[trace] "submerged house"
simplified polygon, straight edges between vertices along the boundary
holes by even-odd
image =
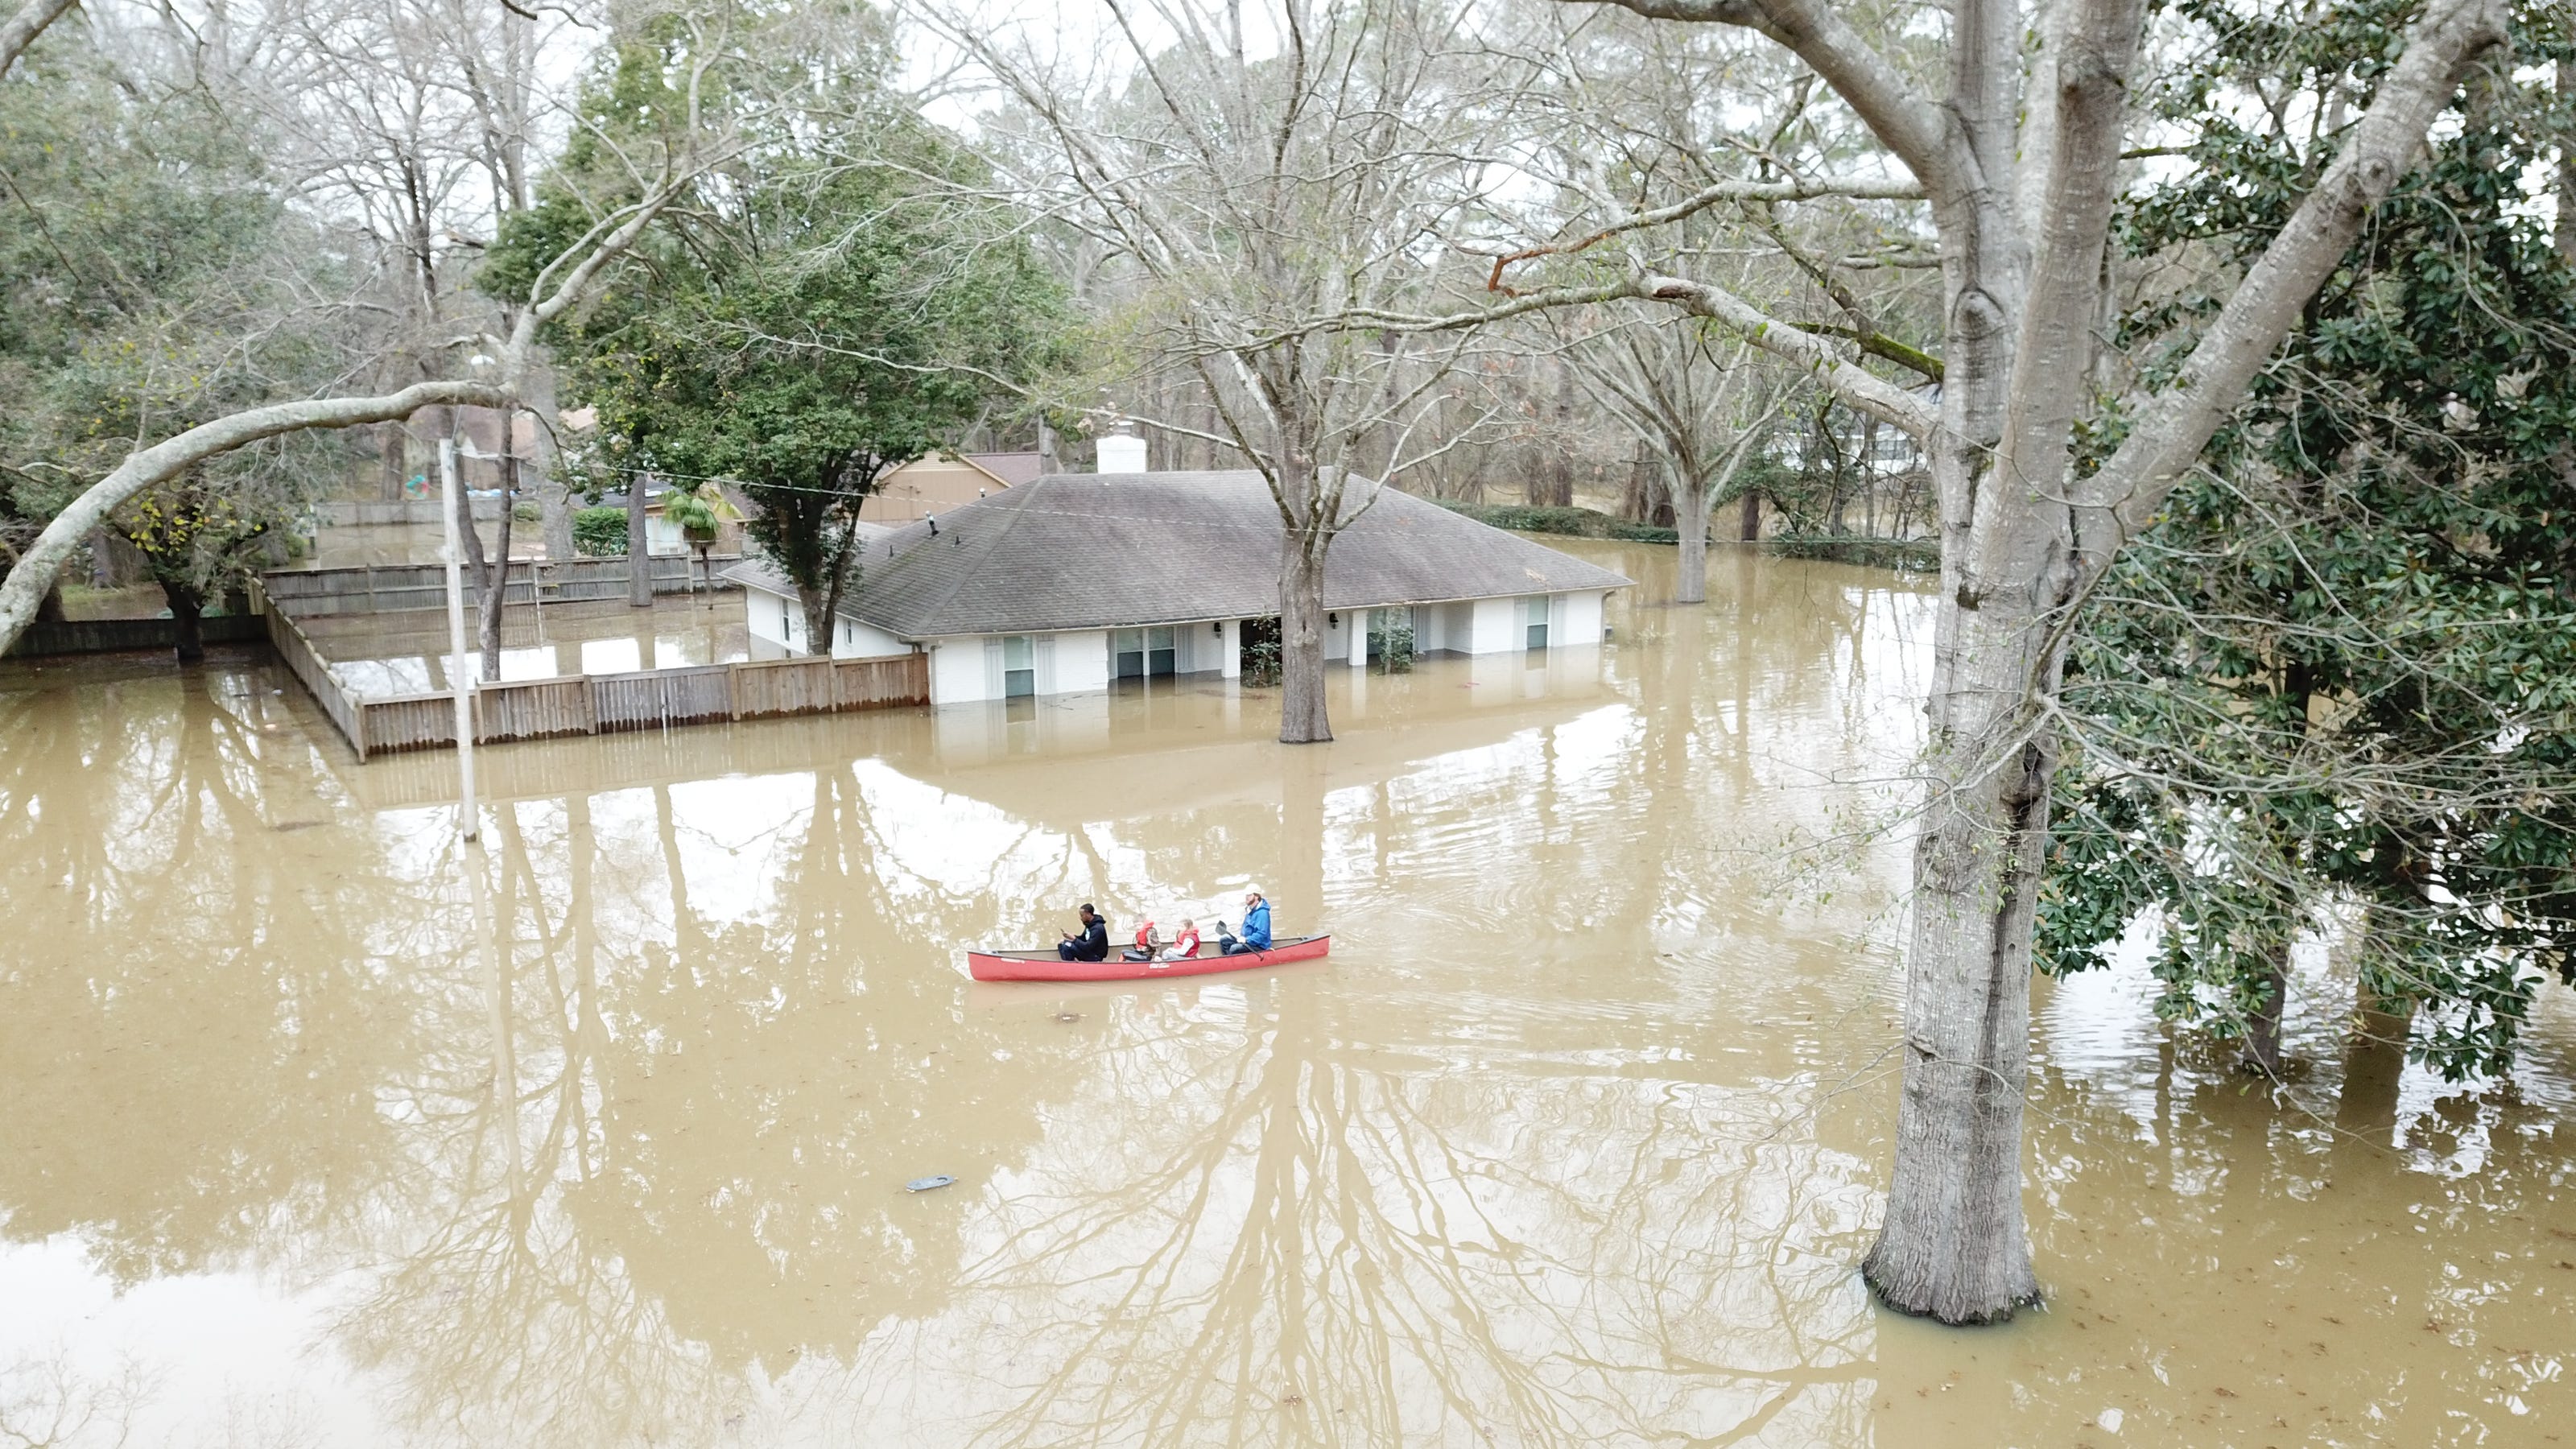
[[[1106,690],[1115,679],[1192,675],[1239,677],[1247,635],[1276,624],[1282,526],[1267,484],[1257,472],[1141,472],[1045,475],[870,539],[857,585],[841,603],[830,651],[844,658],[927,651],[933,702],[941,704]],[[1390,488],[1380,488],[1330,547],[1324,585],[1326,659],[1362,666],[1390,627],[1410,627],[1417,653],[1476,655],[1592,647],[1602,640],[1604,598],[1631,579]],[[803,614],[794,587],[762,560],[746,560],[725,574],[744,586],[755,653],[805,652]]]

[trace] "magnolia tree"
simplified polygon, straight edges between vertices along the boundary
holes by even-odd
[[[1465,342],[1415,347],[1399,334],[1351,326],[1355,319],[1425,304],[1451,265],[1437,239],[1484,217],[1501,114],[1490,98],[1518,90],[1526,71],[1477,42],[1461,9],[1403,0],[1330,5],[1288,0],[1253,6],[1204,0],[1107,6],[1118,85],[1103,89],[1023,29],[994,33],[976,12],[933,12],[940,29],[997,81],[1011,103],[988,131],[997,176],[1088,245],[1100,262],[1092,293],[1134,345],[1133,371],[1180,366],[1195,374],[1220,423],[1212,435],[1267,480],[1284,531],[1280,581],[1284,743],[1329,740],[1323,657],[1325,563],[1335,537],[1368,508],[1375,488],[1455,444],[1462,434],[1425,435]]]
[[[2071,614],[2130,537],[2147,527],[2380,203],[2411,167],[2428,130],[2506,33],[2503,0],[2431,0],[2393,42],[2394,63],[2355,80],[2351,107],[2320,115],[2300,158],[2308,183],[2267,246],[2247,257],[2192,339],[2126,397],[2097,394],[2110,223],[2142,112],[2131,104],[2149,12],[2146,0],[1960,3],[1936,43],[1908,36],[1904,52],[1872,41],[1828,0],[1611,0],[1651,20],[1743,28],[1791,51],[1867,129],[1880,151],[1874,178],[1892,170],[1921,191],[1941,266],[1941,386],[1937,402],[1868,368],[1851,340],[1774,317],[1738,293],[1649,251],[1651,229],[1744,196],[1755,182],[1720,179],[1663,207],[1569,219],[1566,241],[1526,250],[1519,259],[1594,257],[1590,274],[1531,289],[1474,317],[1625,295],[1660,301],[1727,327],[1923,445],[1939,496],[1942,567],[1910,928],[1895,1169],[1885,1215],[1864,1273],[1889,1305],[1952,1323],[1992,1322],[2037,1299],[2019,1177],[2034,913],[2049,842],[2048,805],[2059,746],[2052,720]],[[1803,183],[1813,195],[1868,188],[1819,178]],[[2221,24],[2227,7],[2212,4],[2194,14]]]

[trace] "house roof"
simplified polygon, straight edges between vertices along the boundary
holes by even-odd
[[[1276,505],[1261,474],[1234,471],[1047,475],[893,531],[865,547],[858,586],[843,600],[842,613],[902,638],[1050,631],[1263,616],[1277,613],[1282,529]],[[1393,489],[1377,488],[1333,542],[1325,570],[1324,605],[1333,610],[1626,587],[1626,577]],[[738,582],[792,594],[794,589],[764,561],[747,560],[725,574]]]
[[[1032,481],[1041,475],[1042,455],[1035,451],[964,453],[956,456],[977,467],[1006,485],[1015,486]]]

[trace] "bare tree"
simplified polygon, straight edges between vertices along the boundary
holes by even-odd
[[[1463,341],[1428,349],[1344,324],[1356,314],[1425,305],[1443,257],[1436,238],[1479,217],[1492,174],[1482,163],[1507,62],[1475,44],[1463,12],[1410,0],[1334,5],[1288,0],[1250,7],[1218,0],[1116,0],[1107,7],[1133,79],[1118,95],[1092,95],[1023,37],[993,35],[977,15],[940,12],[939,27],[995,77],[1028,119],[1017,148],[996,146],[997,167],[1103,254],[1149,363],[1194,372],[1221,421],[1213,439],[1244,455],[1269,483],[1285,533],[1280,582],[1284,690],[1280,739],[1290,743],[1329,740],[1323,671],[1323,572],[1332,540],[1368,506],[1375,488],[1448,444],[1420,442]],[[1153,419],[1168,432],[1196,432],[1170,419]]]
[[[1775,365],[1753,360],[1751,345],[1695,319],[1619,313],[1608,326],[1585,337],[1565,354],[1569,369],[1595,401],[1649,447],[1668,477],[1680,552],[1674,599],[1687,604],[1705,602],[1709,515],[1793,393],[1788,380]]]

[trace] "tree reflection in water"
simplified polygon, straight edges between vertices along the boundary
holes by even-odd
[[[2319,1397],[2418,1432],[2566,1402],[2555,1262],[2526,1241],[2555,1204],[2550,1125],[2576,1106],[2576,1030],[2535,1021],[2532,1070],[2506,1091],[2435,1091],[2385,1049],[2323,1050],[2292,1115],[2242,1094],[2109,977],[2043,990],[2033,1135],[2036,1237],[2059,1309],[1992,1336],[1929,1335],[1871,1310],[1852,1273],[1884,1156],[1896,995],[1883,927],[1904,863],[1884,844],[1843,851],[1831,896],[1782,887],[1781,842],[1839,838],[1912,744],[1913,595],[1855,571],[1743,561],[1706,612],[1625,603],[1598,682],[1565,661],[1441,661],[1366,683],[1334,745],[1290,752],[1262,738],[1258,704],[1185,688],[1022,720],[908,711],[495,750],[485,846],[460,852],[441,801],[452,760],[345,761],[283,678],[248,660],[180,676],[109,663],[0,679],[0,875],[15,930],[0,934],[0,1266],[77,1255],[99,1293],[216,1280],[299,1309],[302,1338],[244,1321],[302,1398],[232,1417],[225,1390],[166,1373],[135,1419],[137,1442],[241,1442],[1150,1444],[2038,1441],[2114,1403],[2173,1443],[2249,1439],[2265,1355],[2309,1352]],[[1114,987],[982,987],[961,979],[961,944],[1049,938],[1074,905],[1229,913],[1246,877],[1267,887],[1285,929],[1332,928],[1335,957],[1309,969]],[[14,1424],[131,1397],[111,1340],[39,1341],[84,1311],[67,1296],[0,1311],[0,1411]],[[2245,1285],[2281,1278],[2340,1322],[2231,1338]]]

